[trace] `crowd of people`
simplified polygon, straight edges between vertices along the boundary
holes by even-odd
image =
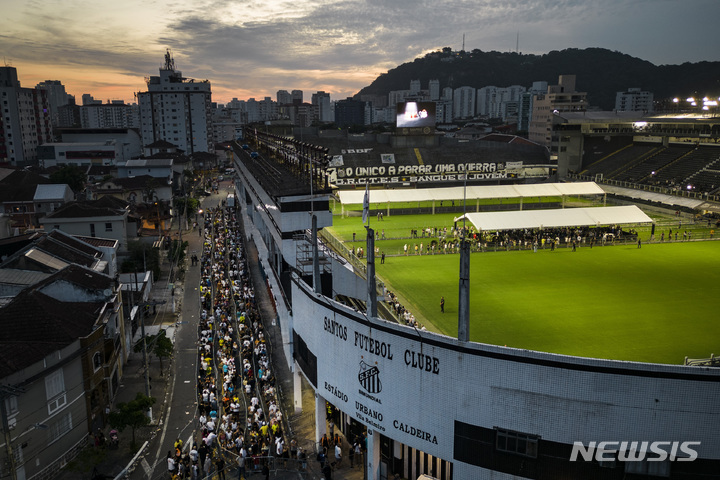
[[[196,441],[190,448],[184,448],[179,438],[175,445],[175,452],[168,452],[168,471],[174,479],[197,479],[213,474],[224,480],[226,473],[237,468],[238,479],[256,471],[269,474],[269,457],[289,458],[298,456],[300,450],[294,439],[287,445],[282,426],[282,413],[277,402],[275,379],[272,372],[266,337],[250,280],[239,221],[233,211],[219,207],[206,212],[201,234],[204,238],[202,257],[198,263],[201,270],[201,311],[197,341],[198,369],[197,393],[198,397],[198,417]]]
[[[427,255],[459,253],[462,238],[469,239],[471,252],[481,252],[496,248],[520,250],[541,249],[587,245],[591,246],[612,244],[616,241],[637,241],[637,233],[633,229],[625,230],[620,226],[565,227],[553,228],[478,231],[471,225],[460,226],[456,223],[453,227],[434,227],[410,228],[410,237],[402,236],[386,237],[384,230],[375,232],[377,240],[399,240],[406,239],[411,240],[403,244],[401,254],[406,255]],[[383,258],[380,263],[384,263],[385,252],[381,248],[381,244],[376,244],[375,253]],[[362,247],[358,247],[353,253],[360,259],[365,255]]]

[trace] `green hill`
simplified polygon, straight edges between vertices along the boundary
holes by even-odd
[[[439,79],[441,88],[469,86],[476,88],[492,85],[502,87],[517,85],[528,87],[535,81],[546,81],[551,85],[556,84],[559,75],[577,75],[576,89],[588,93],[589,105],[608,110],[614,109],[616,92],[638,87],[654,93],[656,100],[678,96],[720,96],[720,62],[685,63],[681,65],[655,65],[650,62],[618,52],[600,48],[572,49],[551,52],[541,55],[531,55],[478,50],[455,52],[446,47],[441,51],[430,53],[423,57],[401,65],[380,76],[356,95],[387,95],[391,90],[408,90],[411,80],[420,80],[422,88],[427,88],[430,79]]]

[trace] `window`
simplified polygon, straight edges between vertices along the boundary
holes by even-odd
[[[8,416],[18,413],[18,409],[17,396],[10,396],[5,399],[5,404],[6,412]]]
[[[48,444],[53,443],[59,439],[71,430],[72,430],[72,417],[71,412],[67,412],[66,414],[59,416],[58,420],[52,424],[48,430]]]
[[[537,447],[539,438],[538,436],[496,428],[496,450],[517,454],[534,458],[537,458]]]
[[[94,371],[96,371],[102,367],[103,360],[100,352],[96,352],[93,356],[93,365]]]
[[[113,231],[113,227],[111,222],[106,222],[105,225],[105,231],[107,232],[111,232]]]
[[[65,391],[63,371],[64,370],[60,369],[45,377],[46,391],[46,396],[47,400],[57,396]]]
[[[90,226],[90,235],[91,237],[95,237],[96,235],[95,229],[95,225],[91,223]]]
[[[45,377],[46,393],[46,398],[48,401],[48,414],[52,414],[65,405],[67,401],[65,393],[64,378],[62,369],[61,369]]]

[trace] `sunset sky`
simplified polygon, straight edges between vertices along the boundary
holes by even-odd
[[[277,90],[303,89],[306,101],[314,91],[325,90],[334,100],[349,97],[390,69],[433,50],[449,47],[459,51],[465,33],[465,49],[515,51],[518,31],[520,52],[540,54],[567,48],[603,47],[661,64],[720,60],[720,31],[717,27],[719,0],[346,0],[221,0],[119,0],[4,0],[0,12],[0,49],[5,65],[15,66],[23,87],[33,87],[42,80],[60,80],[79,103],[86,92],[103,101],[117,99],[133,102],[133,93],[145,90],[144,77],[158,74],[166,48],[171,48],[177,69],[187,77],[211,81],[214,101],[224,103],[235,97],[240,99],[273,97]]]

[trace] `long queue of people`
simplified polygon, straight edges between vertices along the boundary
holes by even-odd
[[[297,456],[299,450],[294,440],[286,445],[282,424],[282,413],[277,402],[275,379],[272,373],[265,335],[249,276],[240,224],[233,212],[219,207],[206,212],[203,230],[204,240],[202,257],[200,262],[201,274],[200,290],[202,309],[198,332],[198,407],[197,442],[183,455],[182,441],[178,440],[175,455],[168,451],[168,469],[173,477],[194,479],[215,474],[224,480],[226,472],[237,468],[239,478],[255,471],[267,473],[271,457],[289,458]]]

